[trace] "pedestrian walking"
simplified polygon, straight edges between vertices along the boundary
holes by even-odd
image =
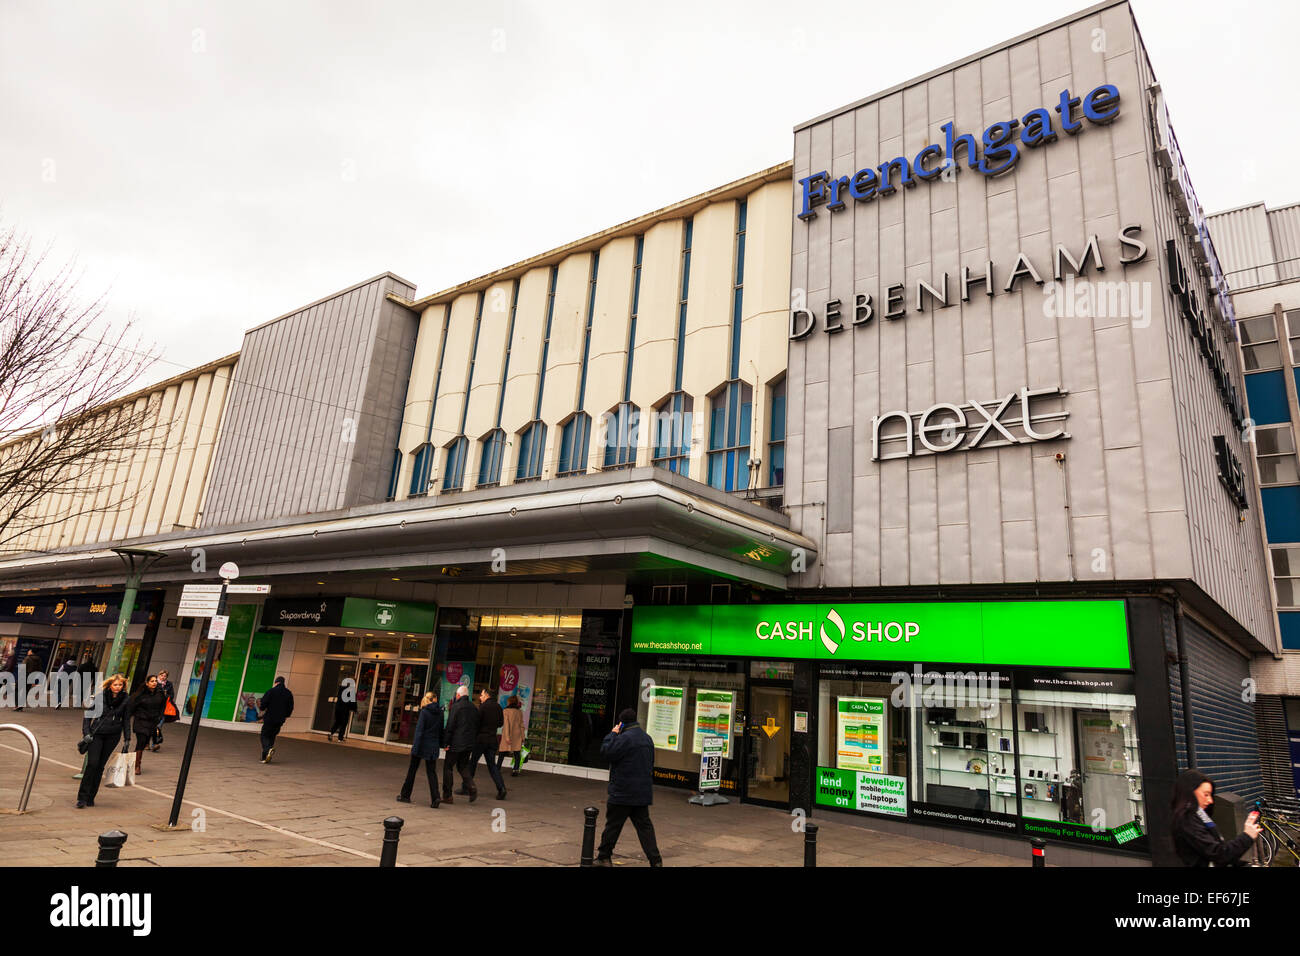
[[[163,741],[163,734],[162,729],[164,725],[179,718],[179,712],[175,699],[175,688],[169,679],[168,671],[160,670],[157,676],[159,690],[164,694],[164,701],[163,712],[155,729],[150,749],[154,752],[158,751]]]
[[[20,712],[24,710],[22,704],[25,700],[33,675],[43,671],[43,665],[41,660],[31,648],[23,660],[21,667],[23,676],[20,682],[22,691],[19,701],[20,706],[15,706],[15,711]]]
[[[73,693],[73,688],[77,671],[76,661],[72,658],[68,658],[58,669],[55,681],[55,708],[60,709],[66,705],[72,705],[76,698]]]
[[[1248,817],[1242,833],[1229,840],[1224,839],[1210,815],[1213,809],[1213,781],[1197,770],[1190,769],[1185,771],[1176,779],[1171,803],[1172,811],[1172,832],[1175,849],[1182,863],[1189,867],[1222,866],[1242,865],[1240,859],[1261,832],[1253,817]]]
[[[263,712],[262,719],[261,741],[262,753],[261,762],[268,763],[274,757],[274,745],[278,734],[284,723],[293,712],[294,700],[292,693],[288,690],[283,677],[277,677],[272,688],[261,699],[259,704]]]
[[[353,715],[357,709],[357,704],[355,696],[355,681],[347,680],[340,685],[334,704],[334,718],[328,737],[331,741],[336,733],[340,742],[344,741]]]
[[[86,760],[77,796],[76,808],[93,807],[106,764],[113,755],[120,740],[123,744],[122,752],[127,753],[127,737],[125,713],[128,703],[125,675],[117,674],[104,681],[96,700],[87,708],[87,714],[83,720],[83,735],[92,737],[85,752]],[[100,711],[97,717],[90,715],[96,708]]]
[[[499,771],[507,755],[511,755],[513,760],[512,778],[520,775],[520,762],[524,737],[524,724],[520,698],[513,694],[507,701],[503,714],[503,722],[498,751],[497,766]]]
[[[149,675],[145,682],[129,699],[125,714],[125,720],[130,722],[131,729],[135,737],[135,774],[142,774],[142,756],[144,751],[150,747],[152,738],[162,718],[166,697],[159,687],[157,675]]]
[[[445,751],[443,777],[443,800],[452,804],[452,789],[453,769],[460,774],[462,781],[461,792],[467,795],[471,803],[477,799],[477,790],[469,770],[469,761],[477,739],[479,717],[478,712],[469,698],[469,688],[461,684],[457,689],[455,698],[448,712],[443,742]]]
[[[637,723],[635,710],[628,708],[619,713],[619,721],[605,737],[600,750],[601,756],[610,763],[606,822],[594,866],[612,866],[612,854],[625,822],[631,818],[642,848],[652,868],[663,866],[649,812],[653,799],[653,776],[654,748],[653,741]]]
[[[431,691],[423,695],[416,728],[412,744],[410,763],[401,791],[396,799],[400,802],[409,803],[420,761],[424,761],[431,795],[431,808],[438,808],[440,804],[436,770],[436,766],[443,730],[444,717],[435,692]]]
[[[500,760],[498,754],[498,732],[503,724],[503,708],[485,686],[480,692],[480,701],[478,709],[479,727],[470,761],[470,775],[472,779],[475,775],[480,757],[485,757],[489,773],[497,789],[497,800],[506,800],[506,792],[500,771]]]

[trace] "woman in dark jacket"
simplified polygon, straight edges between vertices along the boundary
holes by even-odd
[[[435,693],[431,691],[424,694],[412,745],[410,763],[402,789],[397,798],[399,802],[409,803],[417,770],[421,761],[425,761],[428,781],[431,793],[431,807],[438,808],[440,803],[436,772],[436,765],[443,729],[444,718]]]
[[[83,732],[94,736],[86,754],[86,761],[76,803],[76,808],[93,807],[105,766],[115,750],[119,739],[123,744],[122,753],[127,753],[127,734],[125,714],[129,702],[124,674],[115,674],[103,683],[96,707],[99,711],[99,717],[87,716],[83,724]]]
[[[149,675],[145,683],[131,696],[126,713],[127,718],[131,719],[131,728],[134,733],[136,742],[135,757],[135,774],[142,774],[142,757],[143,751],[150,748],[152,738],[162,720],[167,695],[158,685],[158,681],[156,675]]]
[[[1172,804],[1172,832],[1175,849],[1184,866],[1194,867],[1234,865],[1259,835],[1260,828],[1250,819],[1246,822],[1243,833],[1225,841],[1210,816],[1213,805],[1213,782],[1197,770],[1186,770],[1176,779]]]

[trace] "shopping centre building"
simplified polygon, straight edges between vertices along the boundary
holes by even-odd
[[[287,731],[326,733],[340,688],[356,687],[353,739],[408,745],[420,694],[463,684],[522,699],[533,766],[601,778],[599,743],[620,708],[634,705],[656,744],[656,778],[685,790],[696,785],[704,739],[723,740],[722,792],[733,798],[1018,854],[1031,835],[1053,841],[1063,861],[1167,861],[1167,798],[1178,769],[1194,762],[1229,792],[1263,792],[1251,664],[1281,656],[1249,444],[1234,306],[1128,4],[1104,3],[799,125],[791,161],[432,295],[385,273],[249,330],[239,353],[127,398],[151,408],[162,442],[120,473],[126,504],[32,530],[22,555],[0,562],[0,651],[35,649],[48,668],[66,655],[101,657],[110,629],[81,607],[121,603],[120,544],[158,550],[128,635],[150,672],[167,666],[194,689],[207,620],[177,613],[185,583],[211,583],[225,560],[271,593],[237,597],[202,718],[214,725],[255,730],[256,698],[281,674],[300,701]],[[44,516],[87,510],[64,500],[44,504]]]

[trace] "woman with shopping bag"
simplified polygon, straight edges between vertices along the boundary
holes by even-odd
[[[167,670],[160,670],[158,674],[158,688],[163,692],[165,700],[162,717],[155,729],[150,749],[154,752],[158,751],[163,741],[163,735],[162,731],[164,724],[178,720],[179,714],[175,701],[175,686],[170,682]]]
[[[89,711],[83,723],[83,742],[86,762],[77,796],[76,808],[92,807],[107,765],[116,750],[119,741],[123,743],[122,751],[117,758],[124,768],[121,774],[125,775],[127,744],[125,713],[128,702],[125,676],[119,673],[105,680],[101,687],[101,691],[91,709],[98,712],[97,717]]]

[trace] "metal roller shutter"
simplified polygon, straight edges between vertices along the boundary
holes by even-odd
[[[1243,700],[1245,681],[1250,678],[1249,660],[1218,640],[1195,620],[1186,617],[1184,625],[1197,764],[1197,768],[1214,780],[1217,789],[1231,791],[1250,799],[1264,795],[1259,753],[1254,701]]]

